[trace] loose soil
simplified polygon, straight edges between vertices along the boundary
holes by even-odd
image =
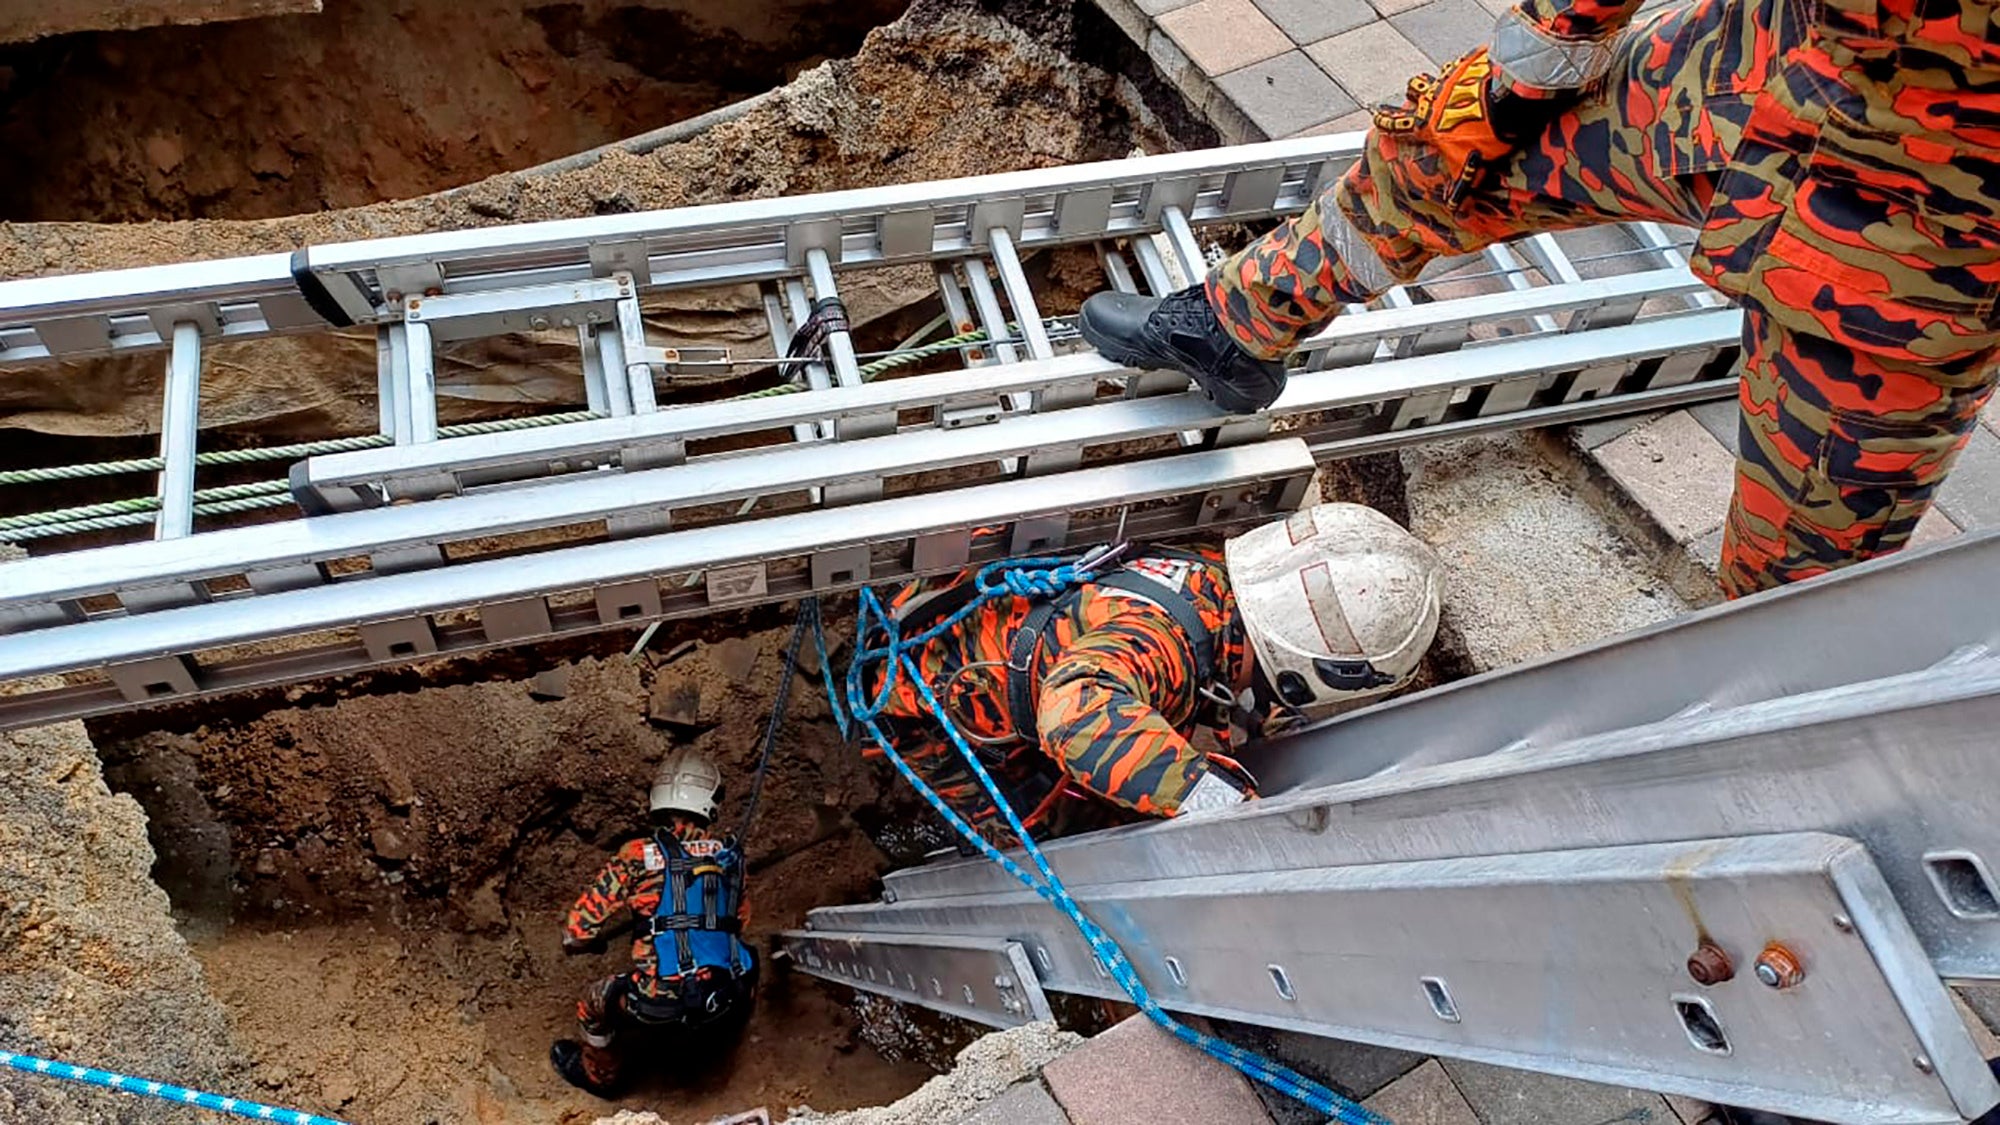
[[[690,745],[716,757],[728,779],[723,825],[740,823],[766,715],[782,674],[782,629],[711,643],[670,641],[669,656],[590,658],[524,682],[466,684],[270,711],[194,729],[98,739],[115,784],[148,805],[160,871],[265,1095],[366,1121],[569,1122],[605,1106],[560,1084],[546,1064],[549,1040],[574,1033],[574,1001],[585,984],[624,965],[624,941],[603,957],[565,958],[558,945],[561,914],[617,844],[644,825],[644,792],[654,766],[673,746]],[[761,948],[774,932],[799,925],[810,906],[869,896],[888,861],[868,840],[861,823],[913,811],[836,731],[815,681],[800,677],[748,842],[753,916],[747,939]],[[773,971],[748,1034],[726,1071],[691,1086],[654,1082],[620,1103],[686,1121],[756,1105],[844,1108],[894,1100],[931,1072],[859,1049],[854,1017],[837,994]]]
[[[326,0],[322,12],[206,25],[72,35],[0,50],[0,150],[29,156],[0,178],[0,220],[121,222],[187,218],[246,219],[296,215],[414,197],[560,158],[684,119],[780,85],[822,60],[853,54],[869,29],[894,20],[905,0],[683,0],[538,2],[534,0]]]

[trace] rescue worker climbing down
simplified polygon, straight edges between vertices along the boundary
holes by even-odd
[[[1224,410],[1255,411],[1273,402],[1285,383],[1282,357],[1344,308],[1416,279],[1427,264],[1521,235],[1620,221],[1660,221],[1697,227],[1693,273],[1743,306],[1739,457],[1720,561],[1724,590],[1735,597],[1899,549],[1911,535],[1991,396],[2000,355],[2000,9],[1987,0],[1693,0],[1634,19],[1641,0],[1524,0],[1499,20],[1490,44],[1410,83],[1404,104],[1379,108],[1359,159],[1309,209],[1213,269],[1204,283],[1159,300],[1101,293],[1084,304],[1080,332],[1114,362],[1189,372]]]
[[[622,845],[568,912],[561,941],[566,954],[604,952],[612,935],[628,921],[634,926],[630,968],[589,985],[577,1007],[581,1040],[559,1039],[551,1048],[551,1064],[567,1082],[602,1097],[616,1096],[625,1076],[625,1064],[685,1067],[695,1053],[707,1059],[731,1047],[750,1017],[759,969],[754,952],[739,939],[749,911],[743,893],[744,861],[736,841],[711,833],[723,784],[714,762],[690,749],[666,757],[649,792],[652,832]]]
[[[1166,817],[1240,801],[1253,794],[1253,782],[1228,754],[1232,723],[1252,732],[1323,716],[1341,705],[1391,691],[1411,679],[1436,632],[1441,570],[1431,549],[1380,513],[1355,504],[1322,504],[1227,540],[1221,550],[1131,547],[1119,567],[1053,601],[1000,597],[921,651],[919,666],[958,728],[974,745],[1030,831],[1041,838],[1092,828],[1135,814]],[[936,724],[915,686],[904,677],[884,713],[900,753],[959,812],[991,837],[1003,833],[996,809]],[[902,590],[891,604],[904,635],[912,635],[963,607],[971,599],[972,571],[943,583],[923,582]],[[1214,730],[1221,753],[1205,752],[1192,740],[1198,728]]]

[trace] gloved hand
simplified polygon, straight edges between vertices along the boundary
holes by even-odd
[[[572,956],[602,954],[608,950],[608,941],[601,937],[585,941],[577,941],[566,933],[562,939],[562,947],[564,954]]]
[[[1410,79],[1402,106],[1381,106],[1374,112],[1375,141],[1398,180],[1398,187],[1410,196],[1455,209],[1488,171],[1542,125],[1558,107],[1496,92],[1488,50],[1483,46],[1447,64],[1440,75],[1421,74]]]
[[[1181,800],[1175,815],[1182,816],[1228,807],[1255,798],[1255,780],[1235,759],[1213,752],[1208,755],[1208,768]]]

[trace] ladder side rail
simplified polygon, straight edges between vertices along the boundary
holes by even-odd
[[[1012,523],[1012,541],[980,547],[1004,555],[1054,552],[1129,528],[1136,534],[1173,535],[1208,526],[1235,528],[1297,509],[1314,465],[1302,443],[1289,441],[1126,464],[672,532],[191,606],[192,615],[163,612],[109,617],[79,624],[76,632],[0,636],[0,679],[20,679],[62,669],[105,669],[120,700],[102,685],[0,699],[0,725],[32,723],[399,663],[428,656],[642,623],[667,613],[658,580],[669,575],[706,575],[704,589],[676,589],[672,615],[679,616],[956,570],[971,560],[971,528]],[[234,678],[196,663],[194,654],[283,638],[304,638],[357,628],[363,641],[248,662],[263,678]],[[435,615],[474,611],[480,622],[438,621]],[[576,608],[570,599],[595,592],[595,607]]]
[[[437,542],[441,520],[469,529],[479,521],[487,533],[524,529],[550,519],[569,520],[578,511],[572,503],[552,498],[603,494],[606,512],[634,504],[625,482],[594,474],[567,483],[578,490],[559,494],[548,486],[454,498],[439,512],[413,505],[350,515],[345,522],[316,528],[310,521],[221,530],[180,545],[127,544],[90,551],[91,566],[77,566],[79,555],[23,560],[1,571],[0,609],[21,608],[103,592],[236,573],[304,558],[338,558],[359,548],[381,549],[392,543]],[[1472,386],[1536,371],[1563,371],[1617,354],[1654,355],[1679,352],[1720,336],[1733,338],[1739,313],[1720,311],[1699,317],[1679,317],[1658,325],[1634,325],[1587,337],[1577,335],[1378,364],[1362,370],[1294,380],[1271,410],[1274,415],[1325,410],[1411,394],[1415,389]],[[844,413],[806,401],[815,396],[802,393],[769,400],[719,404],[710,409],[720,425],[736,414],[764,410],[767,424],[786,424]],[[1091,353],[1002,369],[1017,372],[1033,367],[1111,377],[1125,372]],[[1146,416],[1142,400],[1115,399],[1084,408],[1090,420]],[[898,405],[895,385],[875,384],[820,393],[847,402],[890,396],[888,409]],[[961,387],[1004,376],[977,370],[945,376]],[[531,505],[544,498],[553,506],[548,514],[531,516]],[[1228,421],[1210,407],[1204,419],[1212,425]],[[326,488],[318,493],[328,498],[355,490]],[[733,433],[745,429],[740,420],[729,426]],[[666,419],[678,412],[662,412],[652,417]]]

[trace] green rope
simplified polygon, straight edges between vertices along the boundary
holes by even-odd
[[[23,515],[0,517],[0,531],[65,523],[121,514],[149,513],[159,510],[160,502],[156,496],[112,501]],[[230,485],[196,491],[193,496],[197,505],[288,492],[290,484],[285,479],[247,484]]]
[[[392,445],[392,439],[382,435],[368,435],[262,448],[201,452],[195,458],[197,466],[244,464],[291,459],[325,453],[344,452]],[[163,458],[153,457],[75,465],[0,471],[0,485],[35,483],[164,470]],[[585,411],[446,426],[438,430],[439,439],[534,428],[600,418],[606,415]]]
[[[0,531],[0,540],[13,542],[152,524],[155,518],[151,510],[75,520],[67,522]],[[294,502],[287,489],[267,495],[222,500],[194,505],[194,515],[204,517],[239,513],[290,505]]]

